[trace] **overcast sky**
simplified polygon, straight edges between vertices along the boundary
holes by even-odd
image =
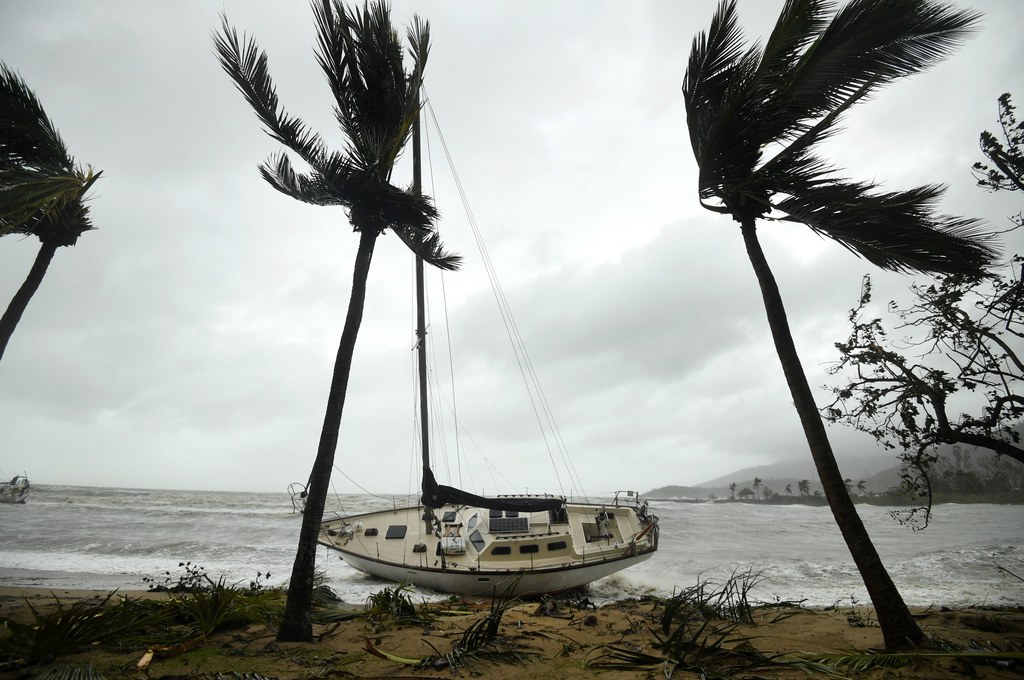
[[[305,1],[0,1],[0,59],[27,79],[78,161],[104,171],[92,194],[94,230],[58,253],[0,362],[0,474],[26,473],[37,483],[229,490],[277,490],[306,479],[316,451],[330,378],[348,300],[356,244],[342,208],[307,207],[276,192],[259,177],[257,164],[278,150],[215,60],[211,37],[221,13],[265,48],[283,106],[338,144],[328,88],[315,60],[313,15]],[[813,468],[767,329],[760,295],[735,222],[700,208],[680,88],[692,37],[711,22],[714,0],[631,2],[446,2],[394,2],[393,21],[403,27],[416,12],[431,22],[433,45],[426,73],[427,94],[576,471],[589,494],[700,482],[752,465],[798,460]],[[1007,90],[1024,99],[1023,4],[1016,0],[974,0],[986,17],[976,36],[938,68],[890,86],[850,115],[828,153],[851,177],[882,180],[887,190],[938,182],[950,185],[942,211],[986,218],[998,230],[1021,205],[975,187],[969,168],[979,158],[978,134],[997,125],[997,97]],[[572,491],[552,469],[436,133],[431,129],[426,191],[436,194],[445,243],[466,257],[463,271],[445,276],[446,322],[439,278],[431,277],[431,341],[451,336],[454,367],[447,367],[448,347],[434,345],[438,376],[463,422],[461,478],[451,428],[445,439],[449,464],[438,461],[439,477],[476,491]],[[393,234],[385,234],[375,253],[336,460],[336,491],[403,493],[419,484],[408,469],[415,453],[410,256]],[[779,283],[810,383],[822,386],[869,264],[802,228],[772,223],[758,232]],[[30,269],[39,241],[7,236],[0,244],[0,302],[5,306]],[[768,35],[782,1],[742,0],[738,6],[748,39]],[[838,457],[887,455],[865,437],[837,425],[829,429]],[[875,272],[877,298],[905,297],[911,277]],[[1021,251],[1019,232],[1005,248]]]

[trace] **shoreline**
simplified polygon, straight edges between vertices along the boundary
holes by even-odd
[[[146,591],[147,589],[141,578],[131,574],[106,574],[83,572],[69,572],[57,570],[47,570],[0,567],[0,589],[8,588],[17,589],[46,589],[79,591]]]
[[[339,609],[359,613],[340,623],[314,623],[314,643],[277,643],[274,626],[264,623],[247,623],[217,631],[190,644],[167,648],[139,642],[126,646],[86,644],[49,662],[27,666],[0,655],[0,679],[42,673],[54,666],[91,666],[102,675],[115,678],[147,657],[146,676],[157,678],[240,673],[289,680],[341,675],[356,678],[452,677],[452,668],[437,666],[418,668],[373,655],[367,644],[394,656],[415,659],[451,651],[466,631],[489,613],[489,602],[446,602],[427,605],[429,623],[396,623],[365,616],[363,605],[339,605]],[[502,661],[466,656],[455,675],[480,675],[497,680],[535,680],[538,673],[567,680],[663,677],[667,665],[607,670],[591,666],[613,647],[663,654],[655,645],[664,608],[657,600],[620,600],[592,608],[571,603],[522,602],[511,605],[500,621],[499,637],[503,646],[521,651],[518,659]],[[881,634],[870,606],[809,608],[787,604],[755,607],[749,623],[735,624],[716,618],[713,625],[730,632],[723,646],[730,662],[746,663],[751,654],[787,659],[828,654],[868,655],[883,644]],[[1019,650],[1024,634],[1024,606],[1011,609],[911,609],[929,639],[961,649]],[[34,610],[44,614],[80,601],[100,602],[111,593],[105,590],[0,585],[0,619],[32,623]],[[919,660],[895,670],[901,680],[971,677],[986,680],[1021,677],[1021,662],[988,660],[967,656]],[[739,667],[737,677],[763,677],[781,680],[821,677],[791,666],[770,666],[751,674]],[[842,676],[878,680],[893,678],[894,668],[880,666],[863,672],[840,668]],[[168,593],[125,589],[116,595],[147,599],[169,599]],[[676,678],[697,677],[678,666]]]

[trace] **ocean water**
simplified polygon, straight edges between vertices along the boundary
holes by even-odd
[[[269,570],[271,584],[283,583],[290,573],[300,522],[286,493],[234,493],[121,489],[36,485],[26,505],[0,505],[0,585],[53,588],[146,589],[145,576],[182,575],[179,562],[189,561],[204,567],[211,576],[244,583]],[[870,601],[827,507],[655,502],[650,507],[659,517],[662,532],[659,551],[647,562],[590,585],[589,598],[599,601],[648,594],[666,595],[704,579],[720,583],[734,572],[751,570],[761,575],[752,597],[760,601],[801,601],[809,607]],[[908,605],[1024,605],[1024,583],[999,568],[1024,576],[1024,508],[1018,505],[936,505],[932,527],[916,533],[889,518],[887,508],[857,506],[880,554]],[[360,603],[386,584],[352,569],[323,547],[317,557],[331,585],[346,602]],[[327,509],[355,513],[391,504],[370,496],[333,497]],[[443,596],[419,590],[417,597],[437,599]]]

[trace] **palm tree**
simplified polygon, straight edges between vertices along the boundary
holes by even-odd
[[[419,194],[418,186],[404,190],[391,184],[392,170],[416,123],[420,107],[419,90],[429,47],[429,24],[416,18],[407,35],[414,67],[410,73],[405,71],[402,42],[391,23],[389,7],[382,0],[358,9],[346,8],[341,0],[323,0],[313,4],[318,37],[317,59],[329,82],[336,103],[335,117],[348,141],[343,151],[329,151],[319,135],[281,109],[267,69],[267,58],[251,38],[242,43],[225,16],[214,42],[219,61],[256,113],[269,135],[299,157],[309,168],[308,174],[296,172],[284,151],[260,165],[261,174],[272,187],[295,199],[317,205],[346,207],[350,226],[359,234],[350,301],[336,359],[318,450],[308,482],[306,504],[282,622],[276,638],[280,641],[313,641],[310,614],[318,533],[332,471],[356,338],[362,317],[368,273],[377,236],[390,229],[421,259],[444,270],[457,269],[460,259],[445,252],[432,225],[437,213],[429,200]]]
[[[856,486],[859,495],[864,495],[866,492],[866,483],[864,480],[860,480]]]
[[[735,497],[735,492],[737,487],[737,483],[734,482],[729,485],[730,494],[730,498],[734,499]]]
[[[798,490],[801,495],[810,495],[809,480],[803,479],[798,482]]]
[[[944,189],[934,185],[897,192],[879,193],[875,184],[838,179],[831,165],[815,153],[817,143],[832,135],[842,114],[885,84],[928,67],[948,54],[980,17],[926,0],[852,0],[829,20],[831,3],[821,0],[788,0],[766,43],[745,47],[734,0],[721,2],[708,31],[694,37],[683,87],[691,144],[699,167],[698,194],[702,206],[737,221],[760,288],[771,332],[827,501],[872,599],[887,648],[919,643],[923,637],[880,559],[847,492],[794,344],[781,296],[756,235],[757,220],[780,220],[801,223],[886,270],[932,272],[980,272],[996,256],[976,220],[936,215],[933,205]]]
[[[792,486],[791,484],[787,484],[785,488],[787,495],[791,496],[793,495],[792,490]]]
[[[21,77],[4,64],[0,62],[0,236],[15,234],[36,236],[41,245],[30,271],[0,319],[0,358],[31,299],[39,287],[58,248],[75,244],[82,233],[92,229],[85,195],[101,173],[77,165],[39,101]]]
[[[761,486],[762,481],[759,477],[755,477],[752,484],[753,490],[754,490],[755,498],[759,498],[758,492]]]

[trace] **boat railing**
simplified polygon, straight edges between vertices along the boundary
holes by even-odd
[[[614,507],[620,507],[627,506],[639,509],[643,502],[639,493],[632,490],[621,490],[615,492],[613,503]]]

